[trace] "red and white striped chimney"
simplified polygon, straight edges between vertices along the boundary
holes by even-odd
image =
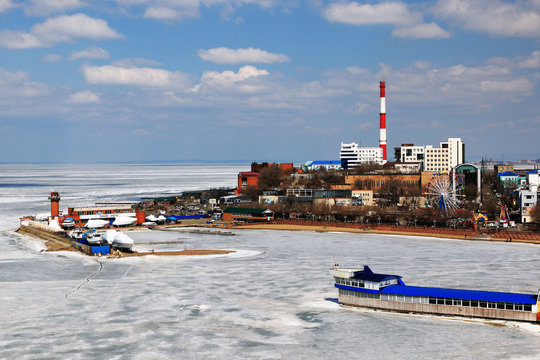
[[[385,82],[381,81],[380,84],[380,137],[379,141],[380,147],[383,151],[383,163],[387,163],[387,150],[386,127],[386,117],[385,94]]]

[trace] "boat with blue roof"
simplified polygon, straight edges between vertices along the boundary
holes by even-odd
[[[336,264],[329,270],[334,279],[334,285],[338,290],[338,300],[340,304],[368,308],[398,312],[431,314],[449,316],[474,317],[478,318],[521,321],[532,322],[536,323],[540,322],[540,315],[538,311],[540,293],[530,294],[444,288],[412,286],[405,285],[401,276],[375,273],[367,266],[359,268],[344,268]]]

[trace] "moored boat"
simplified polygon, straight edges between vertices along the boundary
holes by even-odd
[[[375,273],[367,266],[360,268],[343,268],[336,264],[329,270],[334,279],[334,285],[338,290],[338,300],[340,304],[399,312],[422,313],[451,316],[476,317],[481,318],[535,322],[540,322],[540,315],[538,311],[539,294],[529,294],[429,287],[408,286],[402,281],[401,276]]]
[[[112,243],[112,247],[121,250],[131,250],[133,246],[133,240],[127,235],[121,232],[117,232]]]

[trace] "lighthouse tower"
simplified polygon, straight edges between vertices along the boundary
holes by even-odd
[[[51,202],[51,217],[53,218],[57,218],[59,215],[59,206],[60,196],[58,192],[51,192],[49,198],[49,199]]]

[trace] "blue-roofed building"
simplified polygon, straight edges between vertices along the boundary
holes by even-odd
[[[538,294],[530,294],[476,290],[411,286],[405,285],[400,276],[374,273],[366,266],[360,269],[352,268],[342,268],[336,265],[329,272],[334,278],[334,284],[338,291],[338,300],[340,304],[402,312],[428,313],[432,314],[514,320],[536,322],[540,322],[538,299]]]
[[[339,160],[318,160],[314,161],[308,161],[302,165],[302,170],[305,172],[322,170],[323,169],[327,171],[328,171],[332,170],[337,171],[341,169],[341,161]]]
[[[501,182],[502,182],[504,187],[510,187],[515,186],[519,184],[519,174],[509,171],[504,171],[506,172],[498,173],[498,177]]]

